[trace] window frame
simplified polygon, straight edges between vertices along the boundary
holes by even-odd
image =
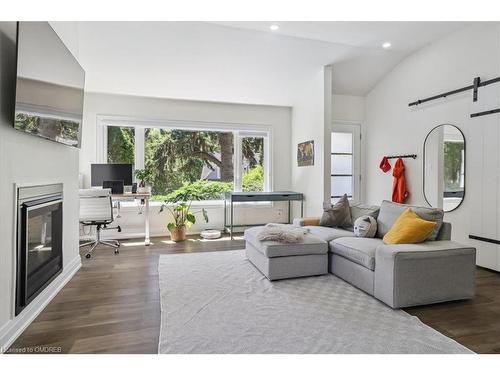
[[[234,174],[234,192],[242,192],[242,187],[243,173],[241,166],[243,158],[241,148],[242,139],[246,137],[263,137],[264,141],[264,146],[263,150],[264,156],[263,164],[264,168],[264,191],[273,191],[273,185],[272,171],[273,161],[273,154],[272,141],[273,137],[272,126],[262,124],[217,122],[174,120],[161,120],[139,119],[126,117],[98,115],[96,121],[96,163],[107,163],[107,130],[108,126],[131,127],[135,129],[134,159],[135,163],[135,169],[144,169],[145,129],[150,128],[158,128],[170,130],[176,129],[190,131],[206,131],[233,132],[233,152],[234,158],[233,162]]]
[[[338,153],[332,152],[332,146],[330,143],[330,159],[332,155],[352,155],[352,175],[338,174],[331,174],[331,164],[330,167],[329,181],[330,197],[331,201],[339,198],[334,198],[331,193],[331,180],[332,176],[352,176],[352,195],[350,199],[355,202],[359,202],[361,194],[361,125],[357,123],[334,121],[331,130],[330,138],[333,133],[348,133],[352,135],[352,153]]]

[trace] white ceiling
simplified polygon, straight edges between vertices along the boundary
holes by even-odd
[[[283,105],[293,105],[303,84],[326,65],[334,63],[335,93],[358,95],[365,95],[381,77],[390,70],[409,53],[465,25],[465,23],[429,22],[365,22],[280,22],[280,31],[269,32],[269,22],[224,22],[216,23],[194,22],[78,22],[79,61],[86,70],[86,90],[145,96],[232,102]],[[382,50],[379,44],[389,39],[394,45],[390,50]]]
[[[364,96],[375,86],[377,82],[406,56],[432,42],[441,38],[450,33],[472,23],[462,22],[368,22],[354,21],[348,22],[336,21],[334,22],[214,22],[220,25],[306,39],[343,45],[356,48],[349,57],[335,62],[333,73],[333,91],[337,94]],[[386,50],[380,47],[386,41],[391,42],[391,48]],[[270,26],[274,24],[280,25],[276,32],[270,30]]]
[[[267,22],[261,21],[243,22],[214,22],[214,23],[230,27],[269,32],[275,34],[302,38],[332,43],[343,44],[355,47],[379,49],[383,42],[388,41],[392,42],[392,50],[403,51],[414,51],[435,40],[465,25],[465,22],[372,22],[350,21],[312,22],[287,21],[283,22]],[[279,30],[273,32],[268,28],[273,24],[279,25]]]

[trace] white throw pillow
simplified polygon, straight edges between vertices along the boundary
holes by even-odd
[[[377,231],[377,223],[376,219],[371,216],[367,215],[363,215],[355,220],[354,225],[354,233],[356,237],[367,237],[372,238],[376,235]]]

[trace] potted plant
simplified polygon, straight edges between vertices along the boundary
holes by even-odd
[[[170,212],[174,221],[167,224],[167,228],[171,235],[171,239],[175,242],[184,241],[186,238],[186,229],[196,223],[196,217],[195,215],[201,212],[206,223],[208,223],[208,216],[205,208],[195,211],[191,211],[191,206],[194,199],[186,194],[177,196],[171,199],[167,199],[161,207],[160,212],[166,209]]]
[[[146,184],[151,182],[151,180],[152,174],[150,170],[146,169],[136,169],[135,172],[136,178],[140,180],[138,187],[138,192],[141,193],[145,193],[149,192],[149,190],[146,186]]]

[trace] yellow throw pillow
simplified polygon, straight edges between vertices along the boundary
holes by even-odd
[[[383,241],[387,244],[410,244],[419,243],[425,241],[433,231],[437,223],[432,221],[426,221],[421,218],[408,207],[399,217],[393,225],[391,229],[387,232],[383,238]]]

